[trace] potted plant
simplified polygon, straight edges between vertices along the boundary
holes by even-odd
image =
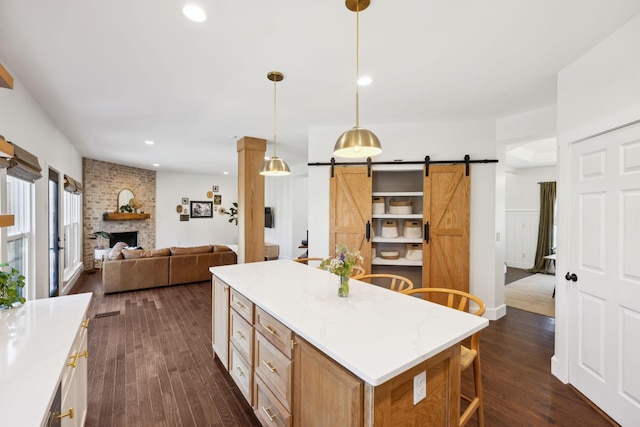
[[[17,303],[23,304],[26,300],[25,298],[19,295],[19,288],[23,288],[25,285],[24,281],[25,277],[16,269],[12,267],[7,263],[2,263],[0,266],[0,308],[12,308]]]
[[[220,209],[223,211],[221,213],[227,214],[230,218],[228,220],[229,223],[235,223],[236,226],[238,223],[238,204],[239,203],[235,202],[231,205],[233,206],[229,208],[229,211],[225,211],[224,209]]]
[[[88,238],[93,240],[97,239],[98,241],[98,245],[95,249],[105,249],[104,239],[110,239],[114,236],[112,234],[105,231],[97,231],[92,233],[88,235]]]

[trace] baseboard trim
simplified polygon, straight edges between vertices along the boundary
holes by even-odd
[[[494,308],[490,309],[486,309],[485,313],[483,317],[484,317],[490,320],[497,320],[505,316],[506,314],[506,306],[507,305],[503,304],[501,306]]]

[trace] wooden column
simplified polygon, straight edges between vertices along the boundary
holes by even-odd
[[[238,223],[239,230],[238,241],[238,263],[264,261],[264,177],[258,173],[264,160],[267,140],[245,136],[238,140],[237,144],[238,160]]]

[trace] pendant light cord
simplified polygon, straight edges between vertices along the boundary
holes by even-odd
[[[358,86],[359,72],[359,1],[356,1],[356,123],[355,127],[359,129],[359,90]]]
[[[276,88],[277,78],[274,78],[274,127],[274,157],[277,157],[276,146],[276,115],[277,117],[276,110]]]

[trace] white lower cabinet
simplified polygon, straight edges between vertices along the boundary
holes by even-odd
[[[62,427],[81,427],[85,425],[87,410],[88,376],[88,343],[87,334],[88,320],[85,315],[85,319],[79,328],[62,375],[61,384],[62,401],[60,418]]]
[[[225,368],[229,369],[229,338],[228,334],[229,322],[229,301],[230,287],[223,281],[213,276],[212,305],[213,309],[212,322],[212,344],[213,350]]]

